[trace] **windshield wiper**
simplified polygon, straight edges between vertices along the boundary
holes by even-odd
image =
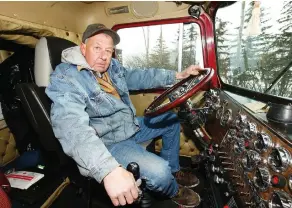
[[[292,60],[279,74],[272,82],[270,86],[263,92],[266,94],[268,94],[272,89],[280,80],[283,76],[292,66]]]

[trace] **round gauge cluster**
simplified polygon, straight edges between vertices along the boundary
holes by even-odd
[[[220,145],[220,158],[218,152],[218,162],[222,163],[224,170],[222,177],[226,181],[230,178],[230,184],[234,186],[238,195],[245,202],[246,207],[268,208],[292,208],[292,150],[285,144],[275,138],[277,133],[267,129],[264,124],[256,121],[251,117],[242,109],[237,110],[232,104],[228,102],[221,97],[213,100],[217,107],[213,112],[212,118],[216,117],[216,121],[209,126],[213,128],[214,124],[219,125],[217,139],[220,135],[223,135]],[[217,132],[212,129],[212,133],[216,134]],[[243,176],[249,179],[248,182]]]
[[[216,119],[220,120],[220,125],[223,126],[227,126],[228,124],[232,119],[232,110],[230,109],[226,109],[226,110],[224,109],[228,106],[228,102],[227,100],[223,100],[219,105],[219,106],[216,110]]]
[[[245,144],[244,140],[240,139],[236,139],[234,142],[234,147],[233,145],[234,151],[237,155],[238,154],[242,153],[245,149]]]

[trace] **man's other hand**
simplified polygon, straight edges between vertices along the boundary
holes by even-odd
[[[186,68],[186,69],[181,72],[177,72],[176,75],[176,79],[180,80],[183,79],[184,79],[190,76],[191,75],[198,75],[200,70],[204,70],[204,69],[197,65],[190,65],[190,66]]]
[[[104,178],[103,180],[105,188],[114,206],[119,206],[119,205],[123,206],[127,204],[132,204],[138,197],[138,188],[136,185],[135,180],[132,174],[123,168],[121,167],[117,167]]]

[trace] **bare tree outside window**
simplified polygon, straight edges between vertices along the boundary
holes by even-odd
[[[130,69],[137,69],[160,68],[175,70],[181,70],[191,64],[200,64],[203,68],[202,46],[199,26],[195,23],[190,23],[186,24],[182,23],[178,23],[174,24],[169,24],[128,28],[120,29],[118,32],[121,38],[121,43],[117,45],[116,56],[124,66]]]

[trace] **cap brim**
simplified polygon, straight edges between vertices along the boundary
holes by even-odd
[[[97,32],[90,36],[91,37],[97,34],[104,33],[110,36],[113,40],[114,45],[116,45],[120,42],[120,38],[116,31],[109,29],[105,28],[105,29],[98,30]]]

